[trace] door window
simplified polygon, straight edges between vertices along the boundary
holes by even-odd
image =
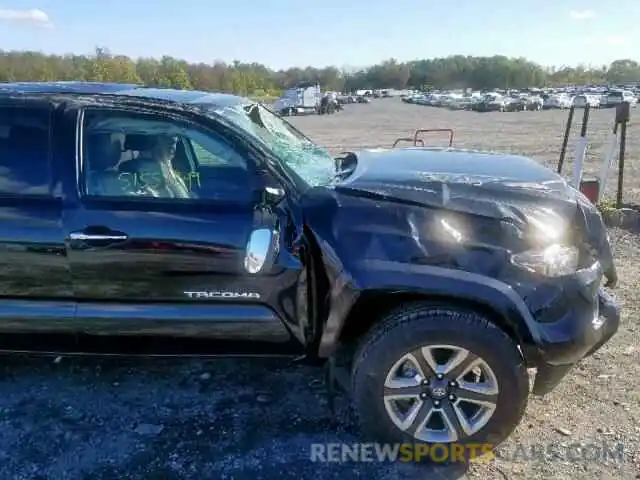
[[[152,199],[194,200],[198,199],[237,202],[251,201],[251,173],[248,161],[241,155],[221,136],[175,120],[120,111],[100,110],[87,110],[84,116],[82,139],[83,172],[82,181],[85,195],[96,197],[138,197]]]
[[[49,157],[49,144],[50,112],[47,108],[0,106],[0,195],[38,196],[49,195],[50,191],[51,175]]]

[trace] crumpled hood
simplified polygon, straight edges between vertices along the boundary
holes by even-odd
[[[577,227],[584,241],[596,251],[606,275],[611,283],[615,284],[616,274],[606,229],[596,208],[586,197],[554,172],[531,159],[522,156],[484,153],[446,149],[408,148],[389,150],[371,150],[354,154],[357,159],[356,167],[346,178],[335,186],[336,192],[345,195],[365,196],[382,200],[439,209],[495,219],[509,223],[519,230],[533,232],[535,237],[553,242],[554,237]],[[349,168],[348,158],[343,167]]]
[[[564,179],[547,168],[528,158],[520,156],[484,153],[455,150],[418,148],[390,150],[372,150],[356,153],[357,163],[355,170],[344,180],[335,187],[338,191],[372,195],[391,200],[497,218],[510,217],[517,206],[527,209],[536,205],[540,211],[549,208],[575,214],[577,195],[582,195],[567,184]]]

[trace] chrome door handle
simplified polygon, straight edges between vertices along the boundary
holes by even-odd
[[[128,235],[108,235],[96,234],[74,233],[70,233],[69,237],[71,240],[88,241],[123,241],[128,239]]]

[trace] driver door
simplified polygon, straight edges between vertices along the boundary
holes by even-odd
[[[260,159],[234,145],[233,141],[203,127],[171,119],[166,116],[92,107],[83,113],[79,150],[82,154],[80,181],[76,206],[65,210],[63,219],[69,247],[69,260],[78,307],[77,314],[87,333],[164,335],[215,339],[225,342],[228,348],[232,341],[301,346],[291,338],[297,324],[296,299],[284,305],[280,300],[282,291],[296,286],[303,270],[301,262],[289,252],[282,226],[291,224],[285,198],[268,205],[259,193],[264,187],[257,172],[261,168]],[[187,163],[195,169],[189,175],[194,194],[192,198],[166,198],[135,195],[106,196],[88,191],[83,172],[87,169],[84,140],[94,133],[104,134],[112,130],[129,135],[161,134],[177,136],[184,146]],[[126,171],[128,180],[136,172]],[[137,152],[124,152],[134,158]]]

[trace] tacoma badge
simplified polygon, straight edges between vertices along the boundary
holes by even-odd
[[[185,291],[184,294],[190,298],[201,299],[221,298],[230,299],[259,299],[261,294],[254,292],[244,292],[222,291]]]

